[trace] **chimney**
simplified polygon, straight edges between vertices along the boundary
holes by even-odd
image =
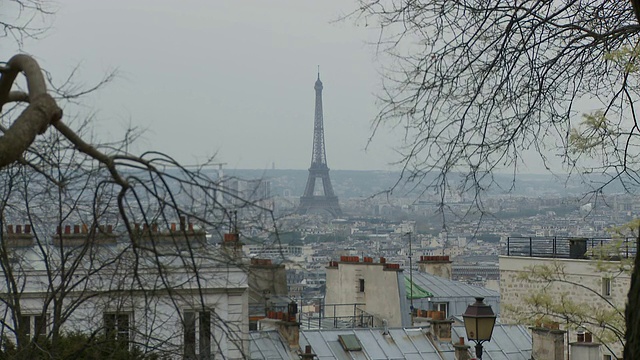
[[[292,351],[300,348],[299,343],[299,337],[300,323],[295,321],[297,313],[297,305],[293,304],[289,304],[287,313],[272,311],[267,311],[267,318],[263,319],[259,321],[259,330],[267,330],[276,329],[280,335],[287,343]],[[304,358],[308,360],[312,358]]]
[[[239,234],[235,233],[225,233],[223,236],[222,249],[232,258],[238,259],[242,258],[243,253],[242,251],[243,243],[239,239]]]
[[[316,356],[317,355],[312,352],[312,349],[310,345],[306,345],[305,347],[305,351],[299,355],[301,360],[313,360]]]
[[[420,256],[420,261],[418,261],[418,267],[420,272],[424,272],[436,276],[451,280],[452,278],[452,262],[448,256]]]
[[[552,324],[547,327],[531,327],[532,335],[532,359],[560,360],[564,360],[564,342],[566,331],[559,330],[557,324]]]
[[[464,339],[464,337],[460,337],[458,342],[457,344],[453,344],[454,350],[454,359],[457,360],[470,360],[471,356],[469,352],[470,346],[465,344]]]
[[[602,359],[601,348],[600,344],[592,342],[592,334],[588,332],[584,333],[585,334],[577,333],[577,342],[570,343],[570,348],[571,360],[598,360]]]
[[[452,324],[455,322],[452,320],[436,319],[432,318],[430,321],[433,334],[440,341],[451,341],[452,335]],[[441,313],[440,311],[436,313]]]

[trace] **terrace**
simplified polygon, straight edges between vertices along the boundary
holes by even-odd
[[[506,243],[501,243],[501,255],[521,257],[563,258],[576,259],[585,259],[596,258],[612,260],[617,260],[635,257],[638,246],[638,238],[594,238],[572,237],[508,237]]]

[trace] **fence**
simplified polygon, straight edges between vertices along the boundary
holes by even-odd
[[[509,237],[503,246],[501,251],[502,255],[512,256],[535,257],[570,258],[575,259],[597,258],[610,259],[612,260],[624,258],[635,257],[638,246],[638,239],[634,238],[589,238],[567,237]]]

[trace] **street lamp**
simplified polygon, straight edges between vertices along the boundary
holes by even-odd
[[[478,359],[482,360],[482,344],[486,341],[490,341],[495,324],[496,316],[492,310],[490,305],[485,304],[482,297],[476,297],[476,302],[468,306],[464,314],[462,315],[468,339],[475,342],[476,355]]]

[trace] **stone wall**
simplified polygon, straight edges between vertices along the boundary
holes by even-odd
[[[627,293],[630,285],[629,271],[620,272],[620,262],[595,260],[561,259],[500,256],[500,273],[501,317],[503,323],[521,323],[527,325],[533,325],[540,321],[557,321],[561,328],[569,331],[570,336],[575,336],[579,324],[567,324],[566,319],[553,315],[559,306],[565,306],[566,312],[575,315],[570,317],[579,322],[578,314],[587,313],[597,319],[603,319],[606,323],[624,331],[624,320],[623,316]],[[614,337],[612,333],[599,326],[583,325],[584,330],[592,332],[599,342],[605,343],[610,346],[612,352],[620,356],[622,352],[622,346]],[[604,293],[603,282],[610,281],[610,295]],[[612,354],[604,347],[604,354]]]

